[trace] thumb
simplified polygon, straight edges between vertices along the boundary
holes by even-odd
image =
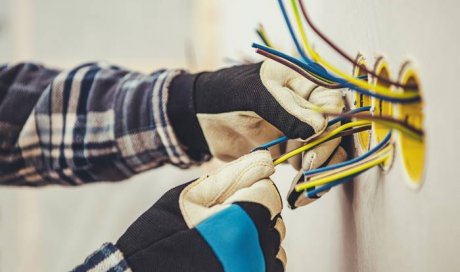
[[[244,188],[248,188],[255,183],[261,180],[266,179],[275,172],[270,152],[265,150],[253,152],[225,165],[214,173],[203,177],[186,187],[182,192],[180,196],[179,201],[185,220],[189,226],[194,225],[224,207],[220,207],[224,202],[239,190]]]

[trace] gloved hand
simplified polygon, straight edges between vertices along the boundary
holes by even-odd
[[[325,192],[313,198],[308,197],[305,192],[295,192],[295,185],[308,181],[304,177],[304,172],[326,166],[339,163],[347,159],[347,152],[341,147],[339,145],[342,139],[340,137],[326,142],[318,146],[307,152],[302,153],[301,155],[292,157],[287,161],[298,171],[296,176],[292,180],[290,189],[287,196],[287,202],[290,208],[292,209],[309,204],[319,198],[327,192]],[[290,151],[300,147],[305,143],[295,140],[289,140],[286,147],[286,151]],[[340,122],[327,128],[322,134],[326,134],[340,126]],[[319,135],[320,138],[323,135]]]
[[[270,59],[262,63],[248,65],[236,66],[212,72],[206,72],[198,74],[182,74],[176,77],[171,83],[167,105],[168,115],[178,138],[191,157],[198,160],[210,152],[213,156],[226,161],[237,158],[263,143],[276,139],[284,134],[292,139],[307,140],[322,133],[326,128],[327,121],[323,115],[311,109],[315,105],[328,111],[341,112],[344,105],[341,90],[329,90],[315,85],[294,71]],[[275,158],[285,151],[275,147],[270,150]]]
[[[331,142],[327,142],[307,152],[301,156],[298,157],[302,159],[298,168],[297,167],[298,172],[292,181],[290,189],[288,193],[287,200],[288,205],[292,209],[307,205],[323,196],[329,190],[310,198],[306,195],[305,191],[301,192],[295,192],[295,186],[300,183],[306,182],[304,175],[304,171],[307,171],[321,167],[332,165],[345,161],[347,158],[347,152],[340,146],[337,147],[331,140]],[[336,146],[336,149],[332,149],[332,156],[329,152],[331,149],[331,145]]]
[[[172,189],[132,224],[118,241],[117,246],[122,252],[132,270],[137,272],[146,271],[196,271],[209,272],[222,271],[233,272],[284,271],[286,256],[280,244],[285,235],[285,227],[280,215],[282,204],[280,196],[274,184],[268,177],[274,173],[274,168],[270,154],[266,151],[257,151],[227,164],[214,173],[202,177],[197,180]]]

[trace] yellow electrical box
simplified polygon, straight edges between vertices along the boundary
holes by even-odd
[[[369,150],[370,142],[370,130],[365,130],[367,131],[363,131],[358,134],[358,142],[362,152],[366,152]],[[371,100],[369,96],[364,95],[357,92],[354,92],[354,102],[355,108],[370,106],[371,106]],[[366,71],[362,69],[358,66],[354,66],[353,71],[353,76],[356,77],[366,76],[368,79],[368,75]],[[365,58],[361,55],[358,55],[356,61],[357,59],[357,63],[362,64],[366,64]]]
[[[425,157],[425,142],[416,140],[404,134],[399,134],[399,145],[403,163],[407,174],[410,187],[416,189],[420,188],[423,181]],[[399,119],[404,120],[409,124],[415,127],[423,130],[424,126],[423,99],[420,102],[407,104],[401,104],[397,106],[397,114]],[[418,76],[414,70],[406,63],[402,68],[400,74],[400,82],[405,85],[413,85],[417,86],[417,89],[420,93],[420,82]],[[401,88],[400,88],[401,93],[407,91]]]
[[[393,117],[393,108],[391,103],[372,97],[372,114],[376,116],[382,116]],[[380,143],[385,137],[388,133],[390,129],[386,126],[372,121],[372,134],[374,137],[376,144]],[[380,57],[376,62],[375,67],[375,73],[379,76],[385,79],[390,79],[390,73],[388,65],[384,58]],[[391,85],[377,78],[374,78],[373,81],[374,86],[377,85],[383,86],[387,88],[391,88]],[[392,156],[390,159],[386,160],[382,166],[384,170],[388,170],[393,162]]]

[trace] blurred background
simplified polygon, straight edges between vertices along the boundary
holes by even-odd
[[[446,116],[460,116],[459,91],[451,85],[456,82],[460,68],[458,25],[459,4],[454,0],[432,1],[400,0],[305,0],[317,25],[351,54],[363,53],[371,68],[377,56],[385,56],[388,60],[392,78],[396,78],[401,64],[410,59],[420,74],[426,103],[427,161],[425,168],[425,185],[418,192],[405,187],[406,175],[398,152],[390,172],[384,174],[377,168],[359,177],[354,183],[335,189],[313,204],[295,211],[286,209],[283,213],[288,230],[285,246],[288,256],[288,271],[456,271],[460,266],[460,260],[456,255],[460,238],[460,223],[457,199],[460,192],[458,176],[458,149],[455,136],[460,134],[459,124],[446,125]],[[148,73],[161,68],[182,68],[194,71],[219,68],[246,59],[260,60],[251,48],[251,43],[258,40],[254,30],[261,21],[276,45],[291,53],[292,47],[276,1],[256,0],[173,0],[163,1],[141,0],[124,1],[120,0],[0,0],[0,63],[32,60],[60,68],[69,68],[84,62],[100,60]],[[197,177],[205,170],[198,168],[184,171],[173,167],[166,166],[116,184],[106,183],[89,185],[78,188],[0,188],[0,271],[67,271],[83,261],[85,257],[106,241],[115,241],[131,223],[169,188]],[[288,166],[281,166],[273,178],[285,196],[295,172]],[[352,71],[352,67],[314,38],[315,47],[327,58],[346,71]],[[207,165],[207,169],[214,167],[216,163]]]

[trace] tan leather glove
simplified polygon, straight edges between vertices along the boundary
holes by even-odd
[[[341,90],[331,90],[318,87],[294,71],[271,60],[261,63],[248,65],[236,66],[212,72],[206,72],[198,74],[181,74],[174,79],[171,84],[168,103],[168,115],[179,139],[192,158],[199,160],[209,153],[222,160],[227,161],[237,158],[264,143],[285,135],[292,139],[304,141],[321,134],[326,128],[327,119],[312,108],[319,107],[331,112],[341,112],[344,105]],[[284,151],[277,147],[271,149],[272,155],[277,158]]]
[[[286,254],[281,244],[285,236],[285,226],[281,217],[282,203],[278,190],[269,177],[275,171],[269,151],[257,151],[226,164],[221,168],[196,180],[172,189],[132,224],[118,241],[117,246],[121,251],[133,271],[188,271],[217,272],[221,271],[280,272],[285,271],[286,261]]]
[[[305,191],[301,192],[296,192],[294,187],[298,184],[308,181],[304,177],[304,172],[321,167],[332,165],[345,161],[347,158],[347,154],[345,150],[340,146],[336,147],[336,149],[332,149],[332,155],[328,155],[330,148],[325,146],[320,145],[318,148],[312,150],[302,155],[302,159],[301,166],[298,170],[297,175],[293,179],[290,189],[287,196],[287,201],[290,208],[294,209],[311,203],[318,199],[328,191],[319,194],[312,198],[308,197]],[[328,143],[323,144],[328,146]]]

